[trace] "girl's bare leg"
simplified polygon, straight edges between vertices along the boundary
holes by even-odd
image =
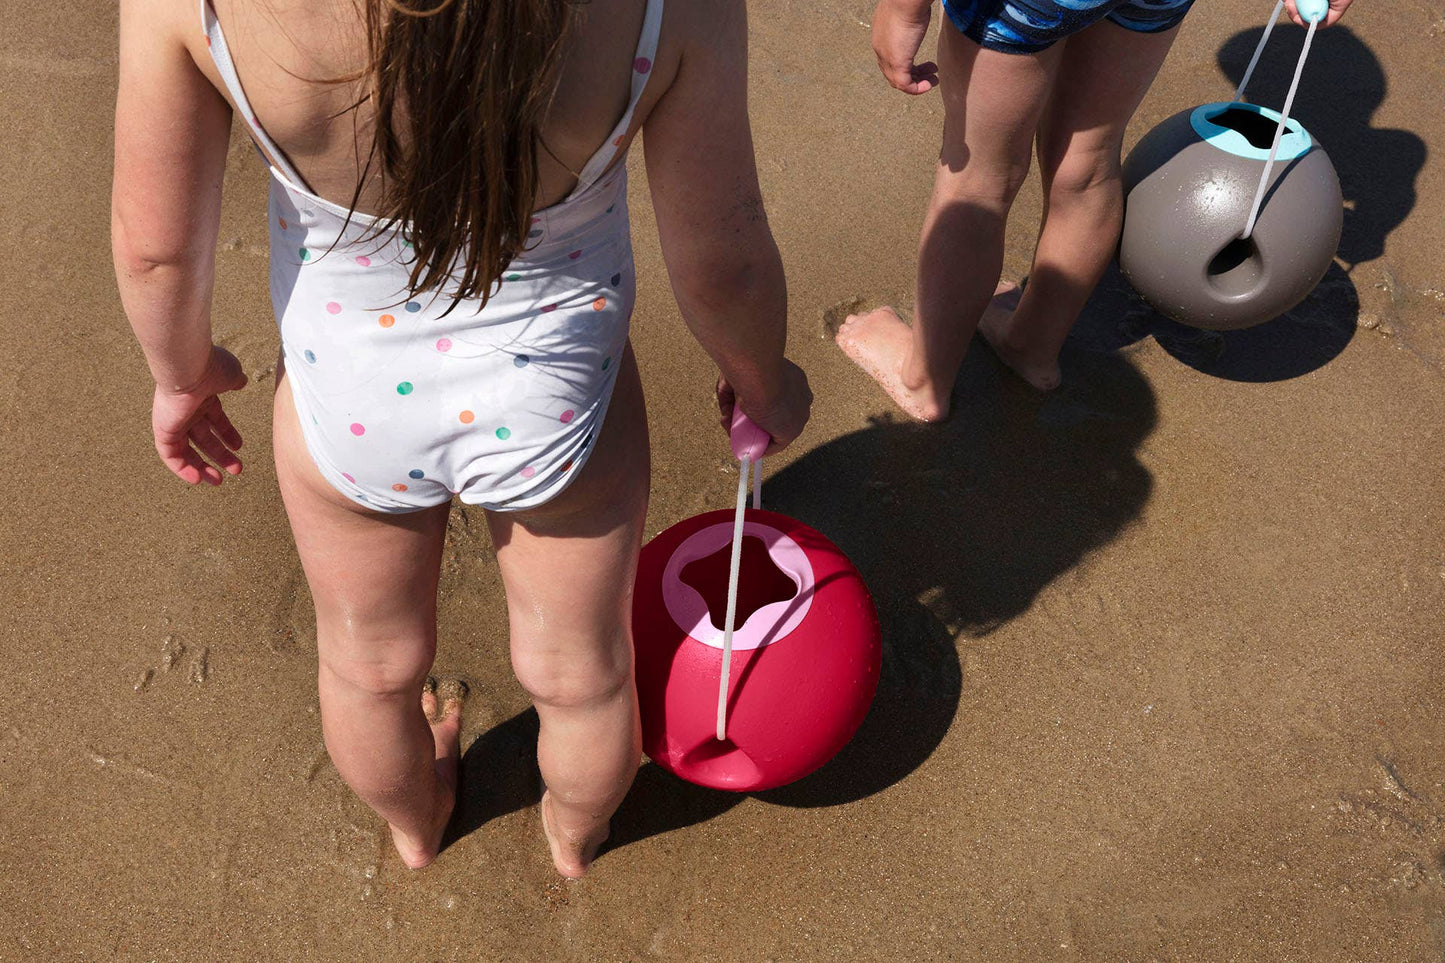
[[[538,761],[547,789],[542,801],[541,818],[557,870],[567,877],[581,877],[608,833],[609,820],[629,788],[640,762],[640,730],[632,661],[631,604],[649,483],[648,438],[641,386],[630,346],[624,357],[609,414],[580,477],[558,497],[536,511],[488,514],[507,593],[513,667],[520,682],[532,697],[539,715]]]
[[[1121,146],[1128,123],[1165,59],[1179,28],[1153,34],[1137,33],[1104,20],[1065,40],[1057,81],[1045,108],[1039,130],[1038,154],[1045,193],[1045,213],[1028,285],[1023,294],[1004,292],[995,307],[1018,305],[1016,310],[990,310],[981,321],[980,332],[1013,370],[1035,387],[1045,391],[1059,384],[1058,355],[1066,337],[1114,253],[1122,223]]]
[[[433,861],[455,802],[460,706],[454,702],[437,709],[433,696],[423,693],[423,683],[432,664],[436,641],[436,590],[449,505],[402,515],[383,515],[365,511],[333,489],[319,474],[305,446],[284,375],[275,396],[275,454],[281,491],[316,608],[321,720],[325,743],[338,772],[356,794],[389,823],[397,850],[408,867],[419,868]]]
[[[837,342],[910,416],[929,422],[947,416],[955,378],[979,320],[989,306],[1002,270],[1004,233],[1008,211],[1027,174],[1034,137],[1061,56],[1061,44],[1030,56],[982,49],[949,24],[942,25],[939,43],[940,91],[945,107],[943,143],[920,242],[914,318],[911,330],[890,307],[851,317],[839,329]]]

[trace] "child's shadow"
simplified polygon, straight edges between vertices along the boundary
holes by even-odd
[[[1320,284],[1303,303],[1278,318],[1252,328],[1229,332],[1202,331],[1170,321],[1141,303],[1115,268],[1105,275],[1095,299],[1115,304],[1114,313],[1125,321],[1117,332],[1120,343],[1152,335],[1165,350],[1183,363],[1202,372],[1230,380],[1256,382],[1287,380],[1320,368],[1344,351],[1357,329],[1359,297],[1350,273],[1355,264],[1382,256],[1387,236],[1406,218],[1415,205],[1415,182],[1428,154],[1423,140],[1408,131],[1372,128],[1369,123],[1386,96],[1387,81],[1380,63],[1366,44],[1346,26],[1335,26],[1316,35],[1305,77],[1291,111],[1327,151],[1337,171],[1347,206],[1338,256],[1346,265],[1333,264]],[[1306,32],[1287,23],[1276,30],[1245,95],[1249,101],[1278,108],[1286,94]],[[1255,27],[1232,36],[1218,51],[1217,63],[1232,85],[1238,84],[1264,28]]]
[[[541,781],[536,756],[539,721],[535,709],[529,708],[477,737],[467,746],[460,761],[457,804],[443,840],[443,848],[478,829],[491,820],[539,804],[541,796]]]

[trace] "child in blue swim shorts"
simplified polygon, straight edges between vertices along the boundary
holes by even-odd
[[[1096,23],[1106,20],[1131,31],[1150,33],[1165,31],[1179,25],[1194,0],[1012,0],[943,0],[943,8],[949,19],[963,34],[983,48],[1009,53],[1026,54],[1036,53]]]
[[[1123,212],[1120,153],[1126,125],[1154,79],[1193,0],[942,0],[948,20],[939,34],[938,64],[914,62],[931,20],[932,0],[880,0],[872,26],[872,44],[883,74],[895,88],[916,96],[939,86],[945,109],[942,145],[919,248],[914,319],[910,327],[889,306],[849,317],[836,336],[841,348],[886,390],[905,413],[924,422],[946,418],[956,375],[976,329],[1005,363],[1039,391],[1060,383],[1057,354],[1116,248]],[[999,281],[1002,272],[1005,222],[1036,151],[1044,190],[1043,218],[1027,289]],[[1334,23],[1352,0],[1332,0],[1324,27]],[[1292,20],[1300,22],[1294,0],[1285,0]]]

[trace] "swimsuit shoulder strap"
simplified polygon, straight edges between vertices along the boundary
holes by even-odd
[[[657,51],[663,14],[664,0],[648,0],[643,23],[634,57],[629,103],[623,115],[604,143],[582,168],[576,186],[566,199],[571,200],[592,187],[608,169],[617,154],[622,140],[632,123],[635,109],[646,87]]]
[[[242,115],[251,135],[274,170],[294,185],[306,190],[305,183],[286,156],[263,129],[249,104],[229,51],[221,25],[209,0],[200,0],[202,23],[209,52],[233,102]]]

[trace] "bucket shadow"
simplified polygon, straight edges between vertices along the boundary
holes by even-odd
[[[1093,295],[1088,314],[1071,333],[1069,339],[1097,350],[1118,349],[1149,336],[1154,338],[1165,351],[1185,365],[1207,375],[1237,382],[1276,382],[1302,376],[1325,366],[1345,350],[1357,331],[1359,311],[1358,293],[1346,270],[1333,263],[1322,280],[1305,300],[1281,316],[1250,328],[1221,332],[1192,328],[1159,314],[1133,290],[1116,265],[1111,264]]]
[[[1344,23],[1316,33],[1306,71],[1290,114],[1298,117],[1329,155],[1337,171],[1346,205],[1339,257],[1350,265],[1383,256],[1387,236],[1408,217],[1416,202],[1416,182],[1429,152],[1422,138],[1407,130],[1371,127],[1372,118],[1386,98],[1388,83],[1383,67],[1368,45]],[[1286,95],[1306,30],[1284,22],[1277,28],[1245,94],[1251,102],[1278,108]],[[1264,28],[1255,27],[1233,35],[1217,52],[1217,64],[1233,86],[1238,84]]]

